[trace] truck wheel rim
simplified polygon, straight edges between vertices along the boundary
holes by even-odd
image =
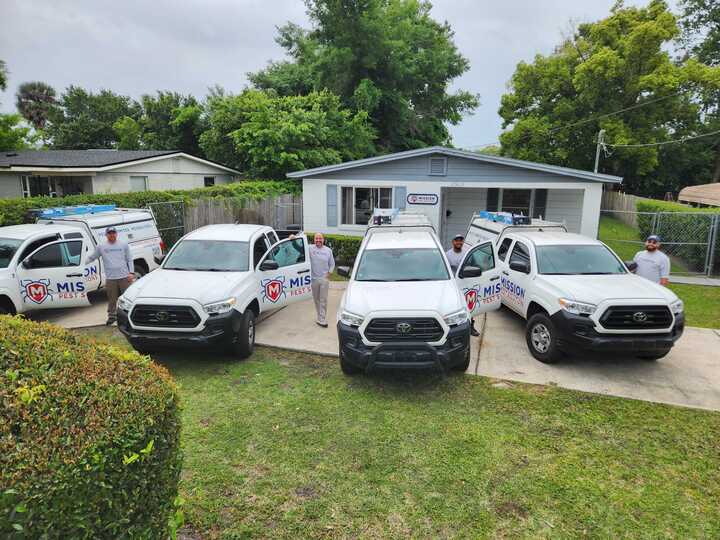
[[[254,323],[251,319],[248,324],[248,343],[252,344],[254,341],[255,332],[254,327]]]
[[[543,324],[537,324],[532,328],[531,335],[531,342],[536,350],[541,353],[545,353],[549,348],[551,341],[551,336],[547,327]]]

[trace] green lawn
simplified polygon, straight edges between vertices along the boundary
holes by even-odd
[[[429,373],[382,374],[349,378],[342,375],[335,360],[261,348],[248,360],[240,362],[209,352],[158,356],[179,381],[183,406],[183,445],[186,462],[180,483],[191,537],[214,538],[501,538],[720,538],[720,414],[529,385],[502,388],[481,377],[455,375],[445,378]],[[102,329],[85,332],[126,346],[114,330]]]

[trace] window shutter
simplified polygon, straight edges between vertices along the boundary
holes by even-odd
[[[406,204],[407,190],[406,186],[396,186],[394,189],[394,207],[398,209],[402,210],[406,209]]]
[[[327,216],[327,227],[337,227],[337,185],[327,185],[326,188],[327,198],[326,196],[327,204],[327,208],[326,212]]]
[[[429,160],[429,175],[440,176],[445,176],[447,169],[447,158],[443,157],[431,157]]]

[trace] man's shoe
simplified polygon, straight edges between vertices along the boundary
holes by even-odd
[[[477,337],[480,335],[478,331],[474,327],[471,327],[470,332],[471,336]]]
[[[112,325],[116,322],[116,318],[109,317],[106,321],[106,326],[110,326]]]
[[[327,325],[329,324],[325,323],[315,320],[316,324],[321,327],[326,328],[329,326]]]

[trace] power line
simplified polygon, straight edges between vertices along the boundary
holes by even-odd
[[[602,143],[602,147],[629,148],[652,147],[678,143],[682,143],[693,140],[718,134],[720,134],[720,130],[715,131],[707,133],[689,137],[685,137],[678,139],[667,141],[657,142],[653,143],[635,144],[618,144]]]

